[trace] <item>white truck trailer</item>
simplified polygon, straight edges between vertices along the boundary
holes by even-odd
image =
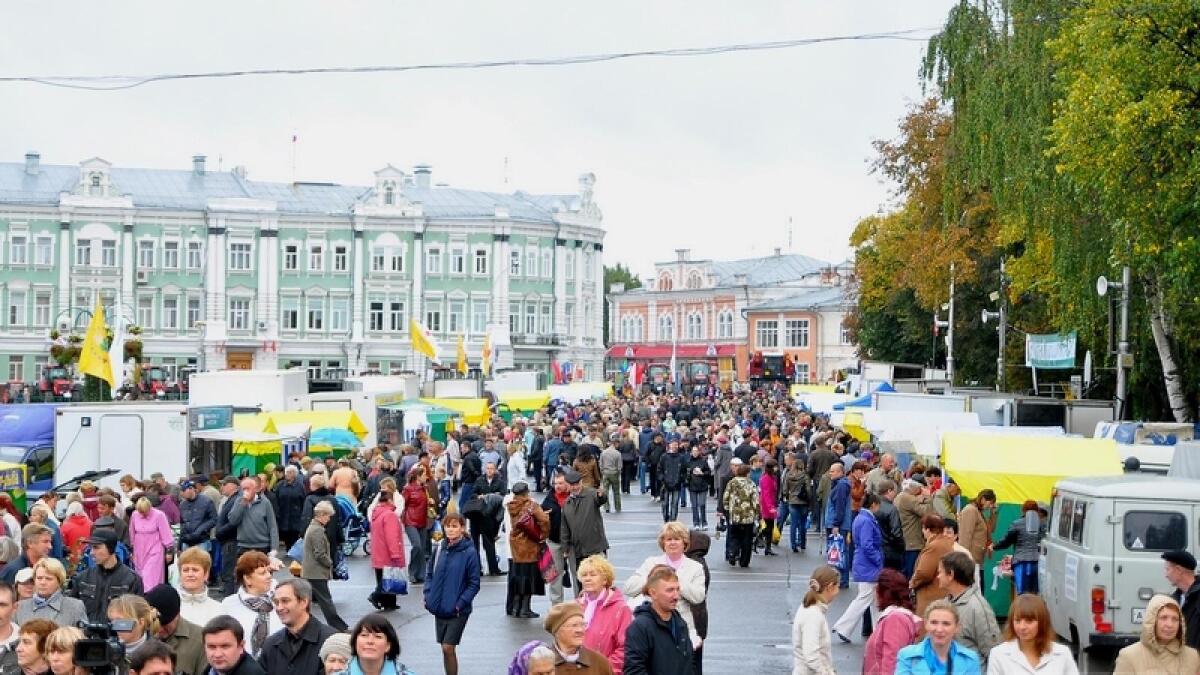
[[[101,480],[101,484],[116,487],[120,476],[128,473],[140,479],[147,478],[154,472],[160,472],[171,482],[207,467],[191,467],[188,406],[184,404],[164,403],[113,402],[102,404],[61,406],[55,412],[55,459],[54,482],[58,484],[91,470],[104,469],[118,469],[118,473]]]
[[[336,410],[349,410],[355,412],[367,430],[367,434],[363,441],[364,447],[375,447],[380,441],[398,445],[401,441],[401,413],[397,410],[383,407],[403,402],[409,399],[403,391],[389,392],[344,391],[342,392],[320,392],[292,398],[289,402],[288,410],[311,410],[315,411]]]
[[[189,381],[189,403],[194,406],[232,406],[236,408],[256,408],[265,412],[285,411],[293,398],[308,394],[307,373],[302,369],[286,370],[231,370],[196,373],[192,374]]]

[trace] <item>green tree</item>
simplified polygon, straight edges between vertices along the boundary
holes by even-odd
[[[603,323],[603,340],[607,341],[609,334],[609,314],[608,310],[610,290],[614,283],[624,284],[624,291],[642,287],[640,280],[629,268],[618,262],[615,266],[604,266],[604,300]]]

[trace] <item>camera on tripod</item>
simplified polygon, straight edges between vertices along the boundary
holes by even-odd
[[[129,619],[117,619],[107,622],[81,622],[79,626],[86,636],[76,642],[74,648],[74,664],[78,667],[88,669],[95,673],[113,672],[123,669],[126,663],[126,651],[118,636],[118,632],[128,632],[134,630],[135,620]]]

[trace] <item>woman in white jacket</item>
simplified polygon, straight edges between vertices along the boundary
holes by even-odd
[[[685,555],[690,536],[688,529],[679,521],[672,521],[663,525],[658,536],[658,543],[664,555],[648,557],[642,564],[625,582],[622,592],[631,599],[631,607],[639,607],[644,599],[641,594],[651,570],[658,565],[668,565],[675,570],[680,586],[680,597],[676,608],[688,627],[690,637],[694,648],[699,649],[703,643],[696,630],[691,606],[704,601],[706,596],[704,566]]]
[[[826,618],[828,606],[839,593],[840,573],[831,566],[821,565],[814,570],[808,584],[808,591],[794,617],[792,635],[793,661],[793,675],[835,675],[833,664],[830,631]]]
[[[524,442],[518,438],[507,445],[507,458],[505,465],[507,484],[510,488],[518,482],[527,480],[526,472],[527,462],[525,454],[526,450]]]
[[[1056,642],[1055,633],[1046,604],[1040,596],[1027,593],[1018,596],[1011,604],[1003,636],[1005,641],[990,650],[987,666],[987,675],[1078,675],[1079,671],[1074,658],[1067,647]]]

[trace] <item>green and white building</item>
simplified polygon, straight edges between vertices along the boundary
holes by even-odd
[[[51,331],[82,334],[97,299],[142,329],[144,360],[173,370],[188,364],[202,369],[304,367],[316,378],[345,372],[423,370],[427,363],[410,348],[409,317],[422,321],[442,344],[443,362],[454,362],[458,336],[465,334],[472,366],[476,364],[489,326],[499,350],[497,366],[548,371],[552,362],[572,362],[592,378],[602,375],[602,215],[593,200],[594,175],[580,176],[577,194],[502,194],[433,185],[430,167],[379,169],[367,187],[322,183],[274,183],[249,180],[244,169],[209,172],[203,156],[193,157],[190,170],[120,168],[98,157],[72,165],[42,165],[37,153],[28,153],[24,162],[0,163],[0,371],[10,381],[36,381],[47,361]]]

